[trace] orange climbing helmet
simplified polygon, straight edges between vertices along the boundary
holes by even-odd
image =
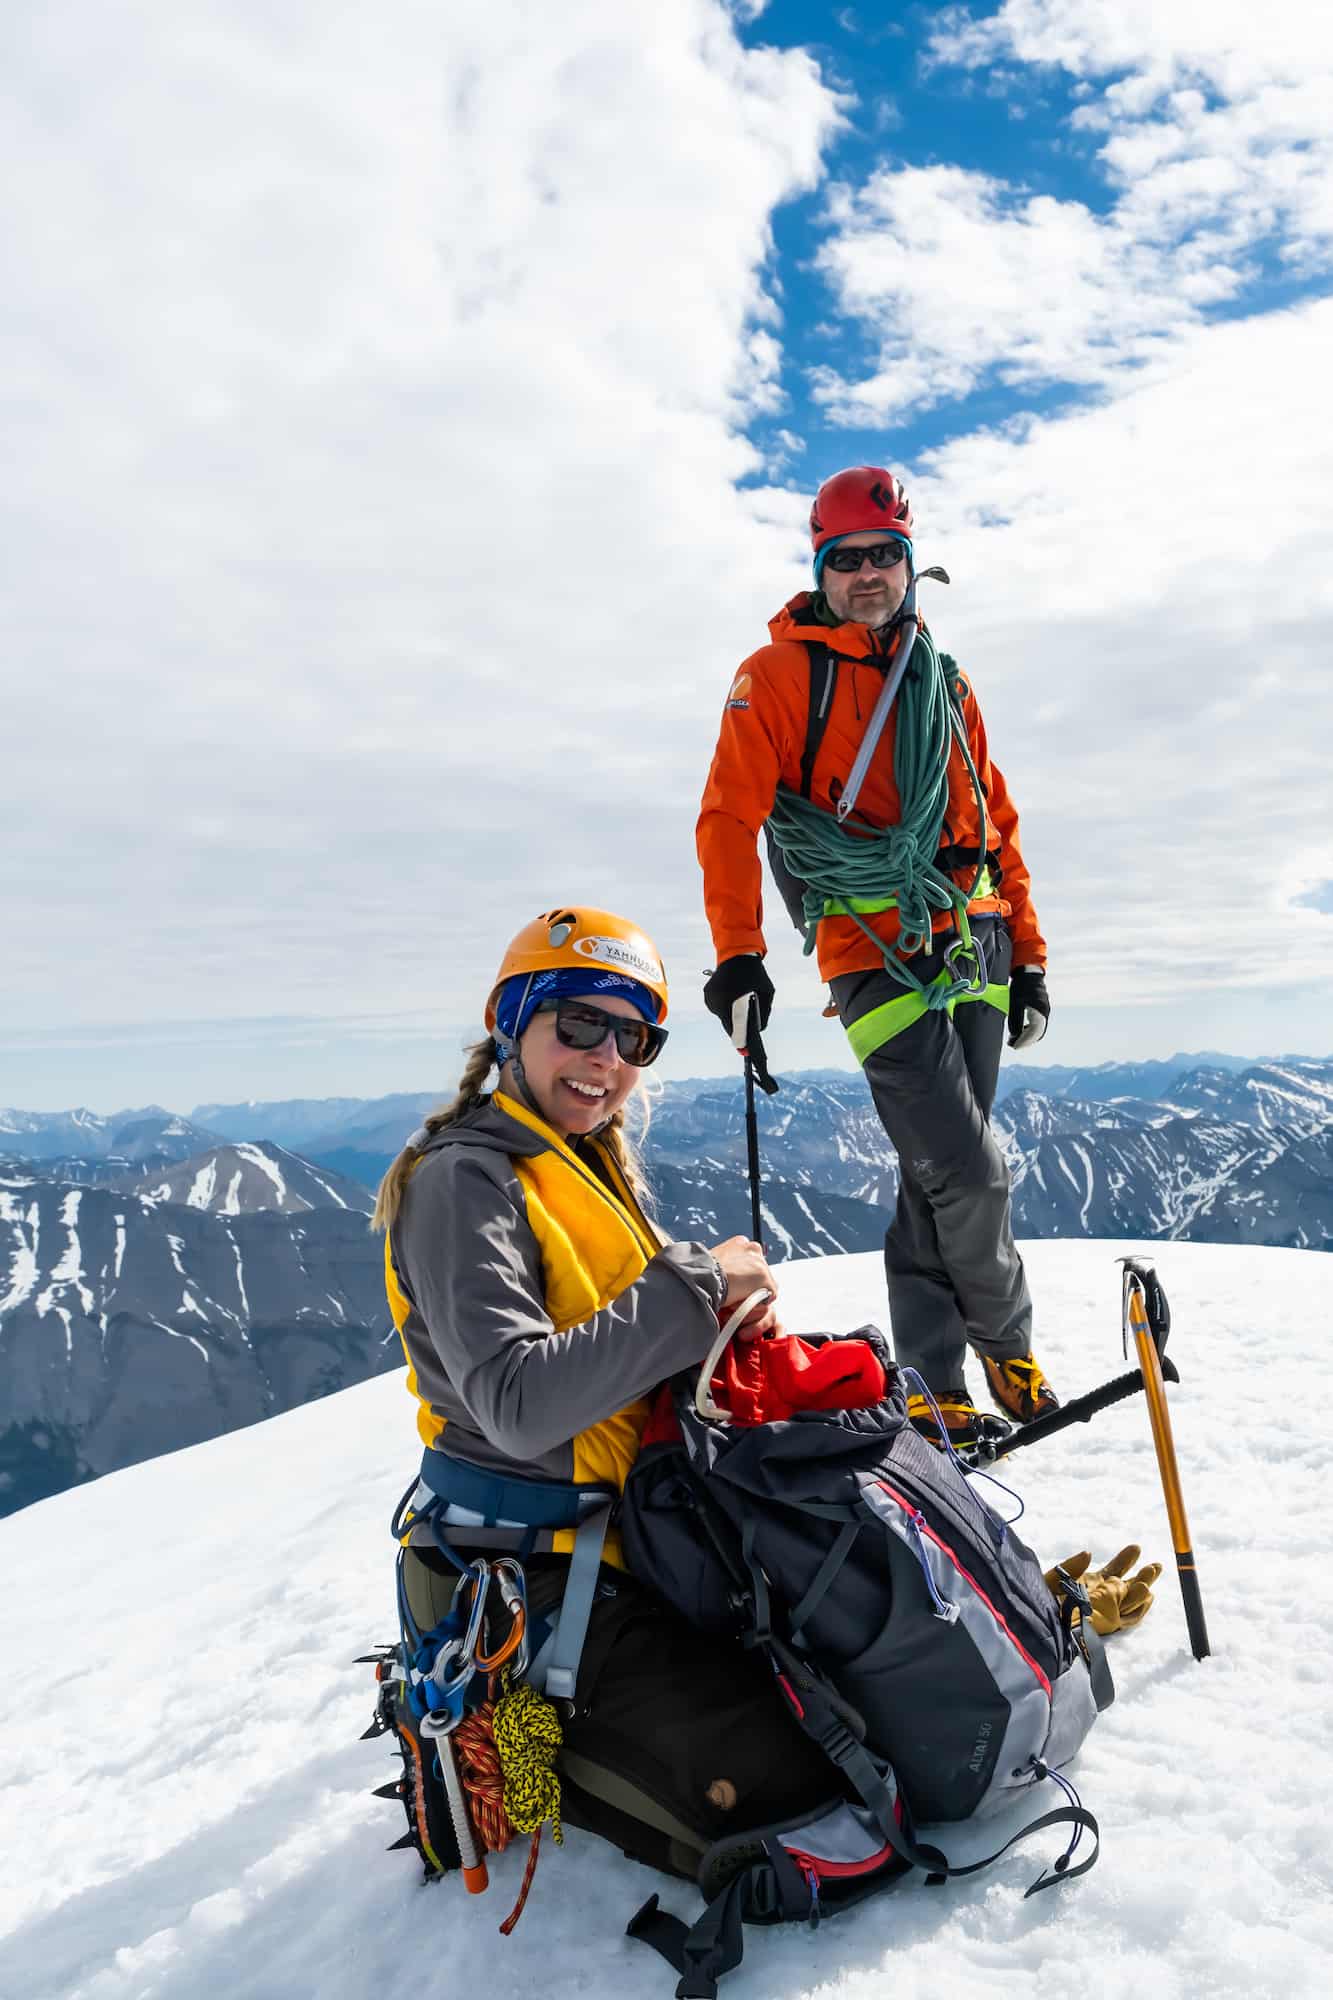
[[[644,988],[656,1003],[658,1024],[665,1020],[668,1010],[668,984],[664,966],[654,942],[637,925],[608,911],[582,906],[557,906],[523,926],[506,948],[486,1005],[485,1024],[489,1032],[496,1028],[496,1002],[505,983],[516,975],[562,970],[617,973]]]

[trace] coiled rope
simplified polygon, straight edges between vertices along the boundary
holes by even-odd
[[[499,1930],[509,1935],[523,1912],[538,1860],[542,1828],[549,1819],[556,1844],[564,1844],[560,1813],[560,1781],[552,1766],[562,1742],[562,1730],[555,1708],[526,1683],[513,1683],[506,1672],[498,1699],[489,1699],[459,1723],[453,1738],[461,1778],[477,1833],[488,1851],[503,1852],[515,1833],[532,1835],[528,1858],[515,1906]]]
[[[984,877],[987,821],[984,791],[973,760],[951,674],[922,623],[898,695],[893,761],[901,812],[897,824],[879,828],[853,811],[844,819],[785,787],[779,787],[768,823],[784,862],[804,886],[805,954],[813,952],[819,919],[841,912],[853,920],[881,953],[887,972],[936,1010],[985,985],[965,914]],[[958,744],[971,780],[982,832],[975,877],[965,892],[936,863],[948,802],[948,760],[952,743]],[[904,960],[931,947],[936,912],[953,912],[961,941],[949,961],[950,977],[933,984],[922,981]],[[901,931],[896,951],[874,933],[854,904],[858,902],[888,903],[897,903]]]

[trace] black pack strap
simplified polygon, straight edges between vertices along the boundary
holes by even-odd
[[[837,677],[838,657],[827,645],[819,641],[804,641],[809,664],[809,694],[805,743],[801,759],[799,792],[801,797],[810,800],[814,765],[826,729]]]
[[[1070,1863],[1076,1840],[1054,1863],[1049,1871],[1045,1870],[1025,1891],[1025,1899],[1035,1893],[1086,1873],[1099,1857],[1099,1827],[1095,1816],[1080,1805],[1057,1808],[1027,1823],[991,1854],[966,1866],[949,1866],[945,1871],[950,1879],[965,1877],[990,1866],[1011,1848],[1038,1832],[1055,1827],[1073,1827],[1079,1832],[1086,1829],[1093,1836],[1093,1848],[1088,1857],[1074,1866]]]
[[[814,1614],[838,1575],[867,1517],[858,1514],[844,1524],[807,1591],[790,1613],[793,1644],[798,1647],[804,1646],[804,1626]]]
[[[745,1635],[747,1644],[765,1644],[771,1639],[771,1612],[767,1579],[761,1565],[755,1560],[754,1552],[757,1524],[753,1513],[747,1513],[743,1521],[741,1542],[742,1556],[749,1578],[752,1631]]]
[[[1115,1702],[1115,1688],[1103,1638],[1096,1630],[1090,1615],[1080,1626],[1078,1637],[1088,1669],[1093,1696],[1099,1714]]]
[[[1090,1598],[1085,1586],[1058,1565],[1054,1573],[1061,1593],[1060,1602],[1061,1621],[1067,1638],[1077,1647],[1087,1666],[1092,1691],[1098,1714],[1112,1705],[1115,1699],[1115,1688],[1102,1636],[1095,1631]]]
[[[965,870],[975,872],[978,863],[983,857],[976,845],[953,843],[940,846],[933,858],[934,866],[947,873]],[[984,860],[998,884],[1002,877],[1000,854],[997,848],[984,851]]]
[[[716,2000],[718,1979],[741,1963],[743,1956],[743,1915],[746,1896],[755,1867],[738,1873],[707,1907],[692,1927],[659,1908],[657,1894],[652,1895],[629,1922],[626,1934],[655,1948],[681,1976],[676,1992],[676,2000]]]

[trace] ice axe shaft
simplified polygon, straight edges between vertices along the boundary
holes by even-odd
[[[1191,1648],[1196,1661],[1210,1656],[1210,1649],[1191,1538],[1184,1503],[1164,1384],[1163,1371],[1148,1313],[1146,1283],[1152,1275],[1150,1268],[1124,1259],[1123,1305],[1125,1329],[1134,1341],[1146,1396]]]
[[[977,1450],[978,1463],[984,1465],[1081,1422],[1086,1422],[1103,1410],[1141,1391],[1144,1386],[1143,1370],[1136,1368],[1061,1405],[1059,1409],[1011,1432],[993,1444]],[[1162,1365],[1166,1380],[1179,1380],[1172,1362],[1164,1359]]]

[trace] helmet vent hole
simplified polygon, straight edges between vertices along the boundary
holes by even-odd
[[[576,927],[576,920],[571,913],[564,913],[554,919],[551,923],[549,931],[549,943],[552,948],[559,948],[565,943]]]

